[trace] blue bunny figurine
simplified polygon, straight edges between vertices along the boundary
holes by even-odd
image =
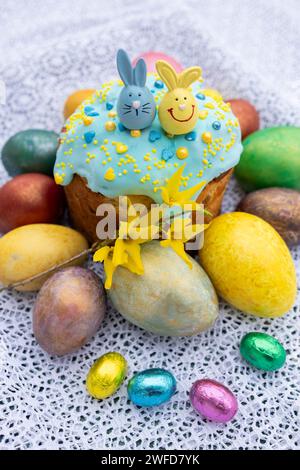
[[[152,94],[146,86],[145,87],[147,73],[145,60],[139,59],[134,69],[127,54],[124,50],[120,49],[117,54],[117,66],[119,74],[125,86],[123,88],[118,99],[117,108],[118,116],[121,123],[129,130],[140,130],[150,126],[155,117],[156,111],[156,105]]]

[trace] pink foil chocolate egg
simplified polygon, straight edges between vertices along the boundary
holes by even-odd
[[[163,53],[159,52],[150,51],[141,54],[133,60],[133,65],[136,65],[138,59],[142,58],[145,60],[147,67],[147,72],[156,72],[156,68],[155,65],[158,60],[163,60],[168,62],[178,73],[182,71],[183,67],[173,58]]]
[[[236,414],[238,407],[237,399],[231,391],[225,386],[215,380],[207,379],[202,379],[195,382],[192,387],[190,393],[190,398],[193,408],[199,413],[209,420],[217,422],[225,423],[231,420]]]

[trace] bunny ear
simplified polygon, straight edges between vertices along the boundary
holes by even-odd
[[[125,85],[125,86],[132,85],[133,83],[133,69],[129,58],[127,54],[123,49],[119,49],[117,53],[117,66],[119,74],[121,78]]]
[[[178,80],[178,86],[183,87],[181,88],[186,88],[188,87],[198,79],[201,77],[202,71],[200,67],[194,66],[196,67],[191,67],[187,69],[180,73]]]
[[[178,86],[178,76],[176,72],[172,66],[167,62],[162,60],[156,62],[156,68],[159,75],[162,80],[166,85],[170,91],[174,89]]]
[[[146,83],[147,70],[145,61],[143,60],[145,59],[140,58],[137,63],[133,73],[133,80],[135,85],[142,87],[144,87]]]

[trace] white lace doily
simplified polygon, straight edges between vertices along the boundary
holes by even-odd
[[[0,327],[1,439],[1,449],[246,449],[296,449],[300,444],[299,428],[300,390],[299,299],[291,312],[281,319],[265,320],[247,316],[221,302],[220,318],[212,330],[192,338],[167,338],[154,336],[128,323],[111,307],[101,328],[93,340],[75,355],[52,359],[36,345],[31,326],[31,312],[36,294],[6,293],[0,296]],[[186,65],[201,64],[208,85],[215,86],[227,97],[242,97],[250,99],[260,111],[263,126],[300,123],[299,92],[292,77],[300,70],[299,45],[293,43],[297,14],[287,15],[288,6],[297,8],[297,0],[285,0],[285,12],[270,8],[268,4],[280,2],[261,2],[261,7],[254,12],[253,2],[248,2],[244,9],[237,9],[241,2],[232,1],[224,11],[218,29],[212,2],[192,1],[180,6],[181,2],[173,1],[171,5],[158,7],[159,1],[149,3],[128,1],[122,8],[113,0],[95,17],[95,2],[65,2],[77,13],[70,20],[55,9],[58,2],[30,2],[22,20],[29,23],[26,35],[16,11],[11,23],[14,27],[9,34],[11,7],[1,8],[2,44],[4,62],[0,67],[0,79],[6,83],[7,104],[0,106],[0,145],[16,131],[31,127],[59,130],[62,122],[61,112],[64,99],[72,90],[83,87],[94,87],[114,74],[115,52],[119,46],[125,47],[132,56],[144,50],[162,50],[176,57]],[[87,396],[84,384],[89,367],[98,356],[112,350],[120,351],[129,361],[129,377],[136,371],[151,367],[163,367],[172,371],[178,382],[178,392],[169,403],[154,409],[139,409],[127,401],[126,382],[112,398],[99,402]],[[192,409],[187,396],[193,382],[200,377],[213,378],[227,384],[238,397],[239,411],[234,420],[226,425],[205,422]],[[266,373],[247,366],[239,355],[239,342],[244,334],[253,330],[266,332],[277,337],[288,351],[286,365],[278,372]],[[224,200],[223,211],[233,210],[243,193],[232,180]],[[268,24],[253,31],[253,41],[246,33],[250,14],[260,15],[261,23],[267,14]],[[45,14],[40,16],[40,28],[34,29],[29,20],[37,3]],[[270,48],[276,27],[285,32],[279,46],[278,41]],[[261,47],[262,60],[261,71],[253,67],[257,58],[254,47]],[[300,250],[295,249],[292,253],[300,275]],[[282,50],[285,56],[275,68],[274,59]],[[0,171],[1,184],[8,178],[1,166]],[[285,75],[286,88],[277,76],[281,72]],[[281,63],[288,64],[286,74]],[[11,51],[10,59],[4,50]]]

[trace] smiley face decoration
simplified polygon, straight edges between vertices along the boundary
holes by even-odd
[[[169,91],[164,96],[159,106],[158,113],[162,128],[170,135],[179,135],[188,133],[192,131],[196,125],[198,118],[198,107],[195,99],[188,87],[194,82],[201,77],[201,68],[196,66],[187,69],[178,74],[170,64],[162,60],[156,62],[156,68],[159,75],[162,80],[167,86]]]
[[[118,116],[120,121],[124,127],[130,130],[140,130],[149,127],[152,123],[156,114],[156,105],[152,94],[146,86],[147,71],[145,62],[141,57],[138,61],[134,69],[132,66],[130,60],[127,54],[124,50],[120,49],[117,54],[117,66],[119,74],[125,86],[122,90],[118,99],[117,108]]]

